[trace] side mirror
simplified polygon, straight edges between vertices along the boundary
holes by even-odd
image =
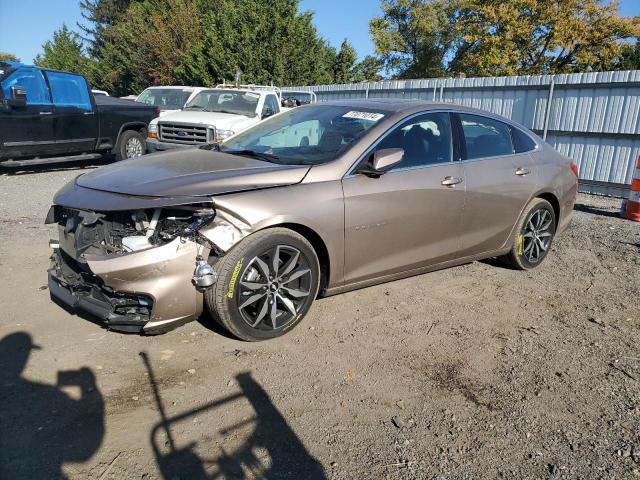
[[[272,108],[268,107],[266,107],[263,114],[262,115],[262,119],[267,118],[274,115],[274,112]]]
[[[9,106],[14,107],[25,107],[27,104],[27,98],[26,89],[21,86],[15,85],[10,88],[10,97],[7,102]]]
[[[374,153],[372,161],[356,172],[376,179],[401,162],[404,156],[404,150],[401,148],[390,148],[378,150]]]

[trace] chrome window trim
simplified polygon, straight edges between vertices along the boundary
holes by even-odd
[[[347,170],[342,179],[351,178],[355,177],[358,173],[353,173],[358,164],[374,150],[380,142],[384,139],[400,125],[419,116],[431,113],[451,113],[453,110],[440,108],[438,109],[431,109],[414,113],[399,120],[390,127],[373,143],[367,148]],[[412,167],[406,167],[399,169],[390,170],[388,173],[426,168],[432,166],[438,166],[454,164],[457,162],[453,159],[453,139],[454,133],[450,120],[450,127],[451,161],[434,164],[424,165]]]

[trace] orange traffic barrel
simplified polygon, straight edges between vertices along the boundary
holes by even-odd
[[[625,218],[635,221],[640,222],[640,155],[637,160],[636,168],[634,174],[631,185],[630,192],[626,207]]]

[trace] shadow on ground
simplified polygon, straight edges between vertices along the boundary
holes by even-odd
[[[620,218],[619,211],[606,210],[590,206],[583,204],[575,203],[574,210],[595,215],[610,217]]]
[[[52,385],[33,381],[24,377],[23,372],[31,352],[41,348],[34,344],[30,335],[22,331],[5,336],[0,341],[0,479],[54,479],[65,478],[61,468],[63,463],[88,461],[99,448],[104,436],[104,404],[102,395],[97,388],[94,373],[86,367],[75,370],[58,372],[56,384]]]
[[[162,478],[168,480],[176,478],[203,479],[246,479],[250,478],[273,479],[296,479],[321,480],[327,478],[322,465],[310,454],[261,386],[247,372],[236,375],[236,379],[240,392],[170,417],[166,415],[160,391],[147,356],[144,352],[140,354],[145,362],[161,419],[151,430],[151,443]],[[251,429],[251,433],[237,449],[226,451],[219,447],[220,451],[214,458],[204,458],[196,452],[207,449],[195,442],[180,446],[173,431],[178,423],[187,422],[197,415],[227,407],[238,401],[248,401],[254,411],[253,415],[233,425],[208,425],[209,431],[225,436],[244,437],[238,434],[240,430]]]

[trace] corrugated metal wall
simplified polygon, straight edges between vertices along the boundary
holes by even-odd
[[[405,80],[394,80],[385,82],[286,88],[315,91],[320,101],[354,98],[411,98],[449,102],[482,109],[504,116],[525,125],[542,136],[557,150],[573,159],[578,164],[582,190],[615,195],[623,194],[631,181],[637,158],[640,154],[640,71],[596,72],[547,76],[531,76]]]

